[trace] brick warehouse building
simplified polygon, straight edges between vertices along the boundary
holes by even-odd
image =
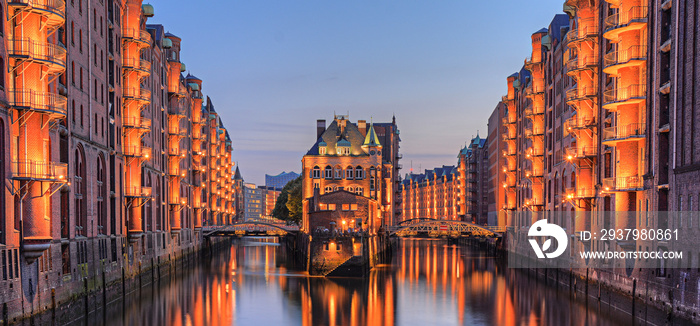
[[[400,167],[397,162],[400,158],[398,151],[399,134],[394,118],[391,123],[367,125],[366,120],[359,120],[356,124],[349,121],[347,116],[337,115],[327,129],[325,120],[317,120],[317,141],[302,159],[302,172],[303,178],[302,187],[303,213],[302,230],[309,231],[317,226],[314,221],[310,221],[310,216],[320,211],[322,201],[327,211],[331,202],[323,201],[331,198],[339,200],[334,207],[343,210],[343,204],[361,203],[366,206],[377,208],[370,210],[366,207],[358,209],[369,212],[364,228],[374,231],[379,227],[393,222],[399,178],[398,171]],[[346,195],[325,196],[335,192],[341,192]],[[342,220],[338,220],[336,225],[341,225]],[[382,134],[376,131],[381,127]],[[380,143],[383,139],[387,143]],[[365,200],[359,197],[370,199]]]
[[[549,26],[532,34],[532,52],[519,72],[507,77],[507,93],[492,116],[503,116],[490,130],[499,130],[489,134],[489,144],[504,139],[502,168],[492,164],[491,173],[501,170],[503,185],[492,184],[493,198],[505,198],[500,210],[517,231],[530,224],[526,214],[513,213],[535,211],[564,211],[566,215],[553,215],[554,221],[568,230],[599,230],[603,228],[632,228],[679,229],[679,239],[698,239],[697,221],[683,215],[650,215],[645,212],[668,211],[700,211],[700,140],[700,130],[695,123],[700,118],[700,102],[695,94],[700,94],[697,16],[700,1],[570,0],[564,3],[564,15],[556,15]],[[615,282],[624,288],[625,277],[640,279],[657,277],[653,290],[666,294],[681,278],[692,284],[700,278],[696,273],[668,270],[664,267],[683,267],[664,261],[655,269],[610,269],[618,273]],[[686,267],[700,265],[700,252],[687,251],[688,242],[639,241],[631,244],[613,243],[618,249],[627,246],[648,250],[684,250]],[[572,237],[571,247],[577,250],[586,246],[597,248],[605,244],[594,240],[589,244]],[[620,212],[642,213],[635,219],[620,219]],[[675,302],[691,311],[693,303]],[[619,214],[604,214],[612,210]]]
[[[444,166],[428,170],[420,174],[408,173],[401,184],[401,208],[402,212],[401,221],[417,218],[426,218],[465,221],[480,224],[487,224],[488,210],[488,152],[487,139],[483,139],[478,136],[473,138],[468,146],[464,146],[459,152],[457,166]]]
[[[176,258],[200,245],[202,224],[227,223],[233,215],[231,141],[209,98],[204,104],[201,80],[191,75],[184,77],[185,65],[179,61],[180,39],[164,31],[162,25],[146,25],[146,18],[153,16],[153,7],[137,1],[101,0],[37,0],[0,3],[4,15],[0,28],[0,67],[7,67],[0,76],[0,177],[6,184],[0,197],[0,281],[7,290],[0,295],[5,320],[36,313],[51,302],[53,288],[57,305],[84,291],[84,278],[97,289]]]

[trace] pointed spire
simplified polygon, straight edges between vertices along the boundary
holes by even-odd
[[[378,137],[373,127],[373,123],[371,123],[364,140],[363,147],[368,146],[374,146],[379,147],[383,146],[379,143],[379,141]]]
[[[234,176],[234,180],[239,180],[243,181],[243,179],[240,172],[238,164],[236,164],[236,168]]]

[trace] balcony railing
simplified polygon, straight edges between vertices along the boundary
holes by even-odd
[[[539,169],[525,169],[524,172],[525,177],[528,178],[539,178],[543,177],[543,170]]]
[[[594,117],[590,117],[582,116],[575,115],[570,118],[566,122],[568,129],[573,130],[588,129],[593,126],[595,125],[595,119]]]
[[[512,132],[509,131],[502,134],[502,136],[504,141],[507,141],[516,139],[516,133],[514,132],[510,133]]]
[[[135,70],[140,72],[145,75],[150,74],[151,64],[149,61],[138,58],[133,58],[123,57],[122,64],[123,68]]]
[[[26,180],[46,181],[63,182],[67,179],[67,163],[36,161],[29,161],[15,161],[11,162],[11,170],[13,179]]]
[[[530,138],[544,135],[544,129],[539,127],[527,127],[524,129],[524,133],[525,137]]]
[[[568,43],[581,41],[592,38],[596,37],[598,33],[598,26],[595,20],[589,19],[579,19],[578,23],[579,27],[575,29],[571,29],[566,35],[566,42]]]
[[[139,29],[131,28],[122,28],[122,37],[126,40],[135,42],[139,43],[143,45],[151,45],[151,35],[147,31]]]
[[[31,110],[50,115],[52,118],[61,119],[65,118],[67,114],[67,100],[65,97],[58,94],[46,92],[42,92],[26,89],[15,89],[8,92],[8,99],[11,105],[18,109]]]
[[[185,149],[177,148],[169,148],[168,151],[168,155],[171,156],[185,157],[186,155],[186,151]]]
[[[635,62],[642,62],[646,60],[648,47],[641,45],[633,46],[626,49],[617,51],[613,51],[608,53],[604,56],[604,65],[605,67],[604,72],[611,74],[616,74],[619,68],[633,64]]]
[[[634,123],[620,126],[616,126],[605,128],[603,131],[603,137],[604,141],[622,140],[624,139],[645,137],[646,129],[646,123]]]
[[[597,146],[577,146],[575,147],[570,147],[566,149],[567,159],[576,159],[580,158],[593,157],[597,155]]]
[[[544,155],[544,149],[542,148],[538,148],[530,147],[527,152],[526,157],[530,158],[531,157],[543,157]]]
[[[638,190],[642,189],[643,185],[643,181],[642,177],[638,176],[629,176],[625,177],[621,177],[603,178],[603,184],[605,191],[631,191]]]
[[[65,21],[65,0],[8,0],[8,6],[27,6],[33,11],[38,12],[47,17],[46,25],[55,26],[62,25]]]
[[[8,54],[10,57],[30,59],[47,65],[51,73],[61,72],[65,71],[66,65],[67,50],[59,45],[44,42],[40,42],[27,38],[16,39],[8,40]]]
[[[595,97],[597,93],[597,88],[589,86],[587,87],[574,87],[566,91],[566,99],[567,103],[576,101],[581,100],[589,99]]]
[[[635,6],[626,11],[608,16],[605,20],[605,29],[606,33],[614,30],[624,28],[632,25],[635,23],[646,23],[648,16],[648,6]]]
[[[514,115],[513,114],[512,118],[510,114],[502,119],[502,123],[505,125],[510,124],[515,124],[517,121],[517,117]]]
[[[574,188],[568,188],[566,197],[570,199],[595,198],[596,194],[595,188],[583,188],[578,187]]]
[[[123,155],[130,157],[134,157],[148,159],[152,156],[152,150],[150,147],[142,146],[123,146],[122,149]]]
[[[636,85],[631,85],[624,87],[616,88],[605,91],[603,98],[604,106],[608,106],[612,104],[623,104],[626,102],[636,100],[641,100],[646,98],[646,84],[638,84]]]
[[[136,100],[146,102],[150,102],[151,100],[151,91],[144,88],[136,87],[125,87],[123,90],[123,96],[124,98]]]
[[[545,89],[545,87],[541,85],[536,86],[531,83],[528,87],[525,88],[525,95],[529,97],[535,95],[544,93]]]
[[[152,195],[152,189],[151,187],[143,186],[127,186],[129,187],[125,187],[124,192],[125,197],[140,198],[150,198]]]
[[[593,55],[589,56],[579,57],[574,57],[569,59],[566,64],[567,72],[573,72],[584,69],[589,69],[595,67],[598,63],[598,57]]]
[[[510,148],[510,147],[506,149],[502,150],[503,156],[512,156],[516,155],[517,152],[516,152],[515,148]]]
[[[141,117],[130,117],[126,116],[124,117],[123,118],[123,126],[127,128],[133,128],[149,130],[151,127],[151,120],[147,118]]]

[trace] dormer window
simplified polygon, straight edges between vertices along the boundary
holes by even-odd
[[[319,154],[321,155],[325,155],[327,154],[327,150],[326,147],[319,147]]]

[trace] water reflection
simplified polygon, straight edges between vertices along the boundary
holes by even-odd
[[[185,273],[179,278],[138,295],[130,296],[119,313],[111,314],[106,323],[116,325],[350,325],[616,325],[622,319],[613,319],[608,315],[601,316],[601,308],[593,305],[587,306],[565,291],[546,286],[522,273],[509,270],[497,260],[469,247],[450,245],[444,240],[402,240],[391,265],[382,266],[371,272],[368,278],[331,278],[310,277],[294,269],[283,248],[272,238],[235,240],[229,251],[216,255],[209,261]]]

